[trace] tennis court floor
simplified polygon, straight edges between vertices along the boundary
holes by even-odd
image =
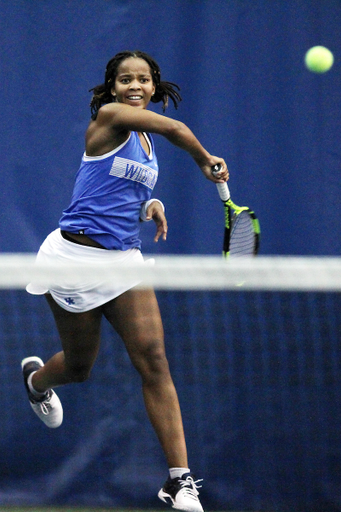
[[[0,512],[169,512],[170,509],[165,510],[157,509],[123,509],[113,508],[81,507],[53,507],[55,506],[37,507],[33,506],[13,507],[0,506]],[[232,512],[239,512],[237,511],[229,511]]]

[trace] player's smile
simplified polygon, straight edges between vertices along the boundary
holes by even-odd
[[[143,96],[141,95],[133,95],[131,94],[126,97],[128,101],[132,102],[133,104],[142,100],[143,98]]]

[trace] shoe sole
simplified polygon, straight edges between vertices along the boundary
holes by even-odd
[[[43,361],[38,357],[34,356],[32,356],[30,357],[24,358],[21,362],[21,367],[23,371],[25,366],[25,365],[29,363],[34,362],[38,363],[42,368],[44,365]]]
[[[200,503],[200,507],[193,507],[177,504],[171,496],[171,495],[167,493],[162,489],[161,489],[158,494],[159,499],[165,503],[172,506],[172,508],[186,512],[204,512],[202,507]]]

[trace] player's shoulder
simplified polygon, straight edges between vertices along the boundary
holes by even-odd
[[[100,121],[98,122],[109,120],[113,118],[113,116],[121,110],[121,106],[117,103],[109,103],[100,107],[97,114],[96,120]]]

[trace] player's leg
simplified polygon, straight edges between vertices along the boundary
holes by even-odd
[[[58,398],[52,389],[62,385],[74,382],[82,382],[88,378],[98,353],[100,342],[100,325],[102,312],[100,308],[84,313],[72,313],[65,310],[58,305],[50,295],[46,295],[49,304],[53,313],[60,337],[63,350],[55,354],[45,364],[36,356],[25,358],[22,362],[22,366],[25,384],[28,392],[31,405],[33,410],[48,427],[55,428],[61,424],[63,417],[62,407]]]
[[[157,434],[166,457],[170,470],[170,476],[158,494],[159,498],[177,509],[189,512],[204,512],[198,497],[197,485],[188,469],[187,453],[179,402],[169,369],[168,363],[165,352],[163,328],[157,300],[153,291],[132,289],[105,305],[103,310],[106,317],[122,338],[132,361],[141,376],[145,403],[150,420]]]
[[[158,305],[155,294],[152,290],[143,290],[131,289],[104,306],[103,313],[124,342],[132,363],[141,375],[144,399],[148,415],[159,439],[170,467],[176,466],[187,467],[187,454],[180,408],[177,395],[170,372],[165,352],[163,328]]]
[[[54,355],[45,363],[44,367],[35,374],[32,380],[33,386],[38,391],[43,391],[52,387],[57,387],[65,384],[85,381],[89,376],[98,354],[100,343],[100,326],[102,313],[100,307],[84,313],[76,313],[70,312],[64,309],[57,304],[50,295],[45,295],[53,314],[59,334],[63,350]]]

